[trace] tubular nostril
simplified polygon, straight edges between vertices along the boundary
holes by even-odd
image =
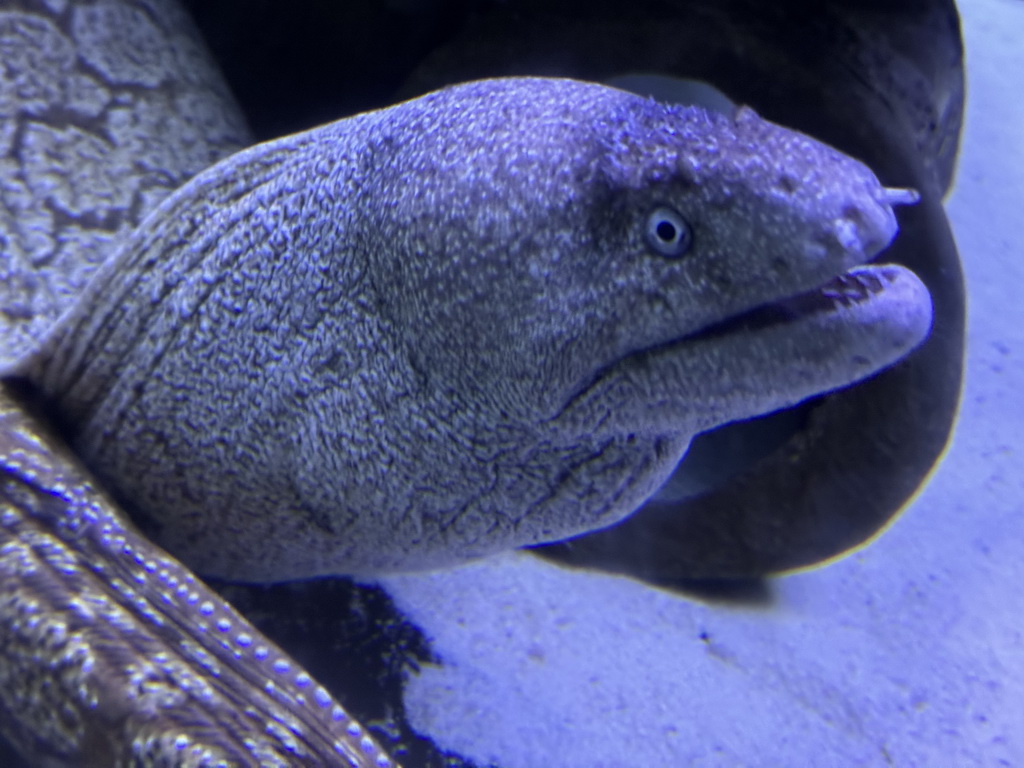
[[[833,231],[840,246],[848,251],[861,254],[869,259],[887,246],[896,234],[897,228],[895,218],[891,208],[883,204],[874,204],[860,205],[851,203],[842,207],[839,217],[833,222]]]
[[[914,188],[882,188],[879,202],[892,206],[905,205],[913,205],[920,201],[920,194]]]
[[[853,218],[845,216],[836,220],[834,226],[834,232],[837,240],[844,249],[849,251],[860,250],[862,245],[857,221]]]

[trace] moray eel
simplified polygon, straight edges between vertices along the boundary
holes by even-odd
[[[428,568],[608,526],[630,513],[666,480],[696,433],[726,422],[762,414],[861,379],[901,358],[927,335],[932,315],[928,292],[910,271],[897,266],[866,265],[898,231],[892,205],[910,201],[910,192],[885,189],[864,164],[742,108],[733,117],[659,103],[609,87],[559,79],[516,78],[471,82],[251,148],[209,168],[166,199],[122,244],[36,351],[5,370],[40,390],[86,463],[133,511],[157,542],[201,572],[234,579],[267,580]]]

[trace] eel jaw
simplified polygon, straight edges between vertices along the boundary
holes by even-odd
[[[612,435],[670,436],[688,441],[697,434],[733,422],[762,416],[864,379],[899,361],[925,340],[931,328],[933,308],[929,291],[914,273],[900,265],[861,263],[812,290],[762,304],[653,347],[633,351],[601,370],[568,394],[561,407],[547,420],[565,437]],[[889,246],[897,231],[892,206],[914,204],[920,197],[914,190],[878,187],[874,200],[886,211],[884,232],[859,254],[865,262]]]
[[[732,422],[764,415],[867,378],[904,357],[926,338],[932,321],[932,303],[927,289],[910,269],[892,264],[857,266],[816,289],[753,309],[656,347],[632,353],[602,371],[575,395],[549,420],[564,437],[624,435],[670,436],[688,441],[697,434]]]
[[[813,315],[824,316],[840,314],[845,310],[855,314],[858,306],[874,300],[889,287],[899,283],[909,271],[896,265],[860,265],[836,276],[818,288],[783,299],[760,305],[752,309],[705,327],[678,340],[680,342],[718,337],[732,333],[755,333],[759,330],[782,324],[799,322],[803,318]],[[846,315],[848,321],[854,319]]]
[[[834,277],[817,288],[782,299],[774,300],[701,329],[668,344],[697,361],[689,366],[692,376],[705,376],[706,391],[697,393],[718,404],[703,429],[785,408],[806,399],[857,382],[897,362],[923,342],[931,329],[933,309],[929,292],[913,272],[897,264],[860,264]],[[865,250],[865,261],[874,258],[890,244],[897,231],[893,207],[918,203],[921,197],[915,189],[878,187],[874,197],[880,211],[886,211],[885,222],[877,246]]]
[[[805,399],[858,382],[899,361],[924,341],[932,324],[932,302],[926,287],[912,271],[897,264],[870,264],[854,267],[816,289],[761,306],[681,338],[653,356],[670,355],[683,363],[676,382],[695,402],[703,404],[703,414],[690,407],[686,422],[695,433],[733,421],[754,417],[797,404]]]

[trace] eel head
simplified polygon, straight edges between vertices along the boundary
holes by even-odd
[[[608,87],[566,80],[514,78],[468,83],[251,148],[208,169],[166,199],[103,266],[77,306],[15,374],[31,379],[53,403],[79,453],[159,543],[203,573],[261,580],[439,566],[507,548],[562,538],[611,524],[636,509],[666,479],[698,431],[773,410],[870,375],[911,350],[928,333],[930,296],[911,272],[896,266],[865,266],[897,233],[892,207],[910,194],[884,188],[865,166],[825,145],[742,110],[730,118],[691,108],[667,106]]]

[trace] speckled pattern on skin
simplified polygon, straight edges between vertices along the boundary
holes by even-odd
[[[370,768],[393,765],[373,740],[305,671],[179,564],[138,533],[68,453],[3,386],[0,390],[0,728],[34,766],[349,765]],[[0,4],[0,241],[0,336],[5,357],[25,350],[75,297],[122,230],[132,227],[165,195],[202,168],[249,141],[244,123],[180,7],[164,0],[3,0]]]
[[[27,752],[50,764],[87,765],[325,765],[344,759],[351,766],[383,768],[394,765],[364,730],[308,674],[179,563],[141,536],[95,488],[81,470],[62,457],[62,447],[30,420],[16,402],[4,393],[0,398],[0,481],[3,485],[0,512],[0,717],[6,734]]]
[[[173,2],[148,3],[111,0],[48,3],[46,11],[28,0],[0,1],[0,54],[5,66],[0,81],[0,223],[0,328],[4,357],[27,349],[76,297],[99,264],[108,256],[117,233],[138,223],[163,197],[201,169],[250,142],[245,124],[185,13]]]
[[[803,304],[790,302],[774,320],[703,331],[758,306],[814,289],[877,254],[897,232],[889,195],[865,166],[816,141],[742,110],[733,118],[662,104],[604,86],[565,80],[521,78],[469,83],[252,148],[205,171],[168,198],[125,242],[38,352],[15,370],[38,384],[70,427],[74,446],[105,484],[133,505],[148,534],[201,572],[236,579],[267,580],[433,567],[611,525],[634,509],[667,478],[696,432],[732,420],[758,415],[862,378],[899,358],[924,338],[931,318],[927,291],[901,267],[862,267]],[[679,255],[663,255],[650,240],[652,216],[681,220],[693,243]]]

